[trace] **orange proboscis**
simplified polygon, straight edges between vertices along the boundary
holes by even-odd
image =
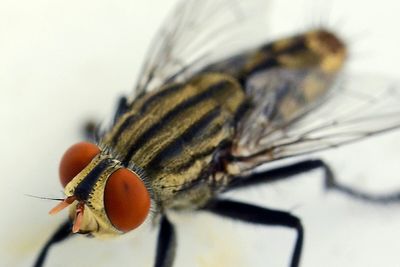
[[[77,205],[76,210],[76,214],[73,225],[72,230],[73,234],[79,232],[83,217],[84,209],[84,202],[79,202]],[[49,214],[53,215],[59,212],[70,205],[71,204],[76,200],[76,196],[70,196],[65,199],[61,202],[55,207],[49,211]]]
[[[52,215],[56,214],[62,210],[67,207],[71,204],[76,200],[76,198],[75,196],[71,196],[69,197],[68,197],[61,202],[49,211],[49,214]]]
[[[82,222],[84,211],[84,204],[83,202],[79,202],[77,206],[75,219],[73,225],[72,231],[73,233],[77,233],[80,229],[81,224]]]

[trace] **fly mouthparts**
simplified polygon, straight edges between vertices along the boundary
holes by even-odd
[[[75,196],[72,196],[68,197],[58,204],[48,212],[50,213],[48,214],[52,215],[56,214],[62,210],[67,207],[71,204],[76,200],[76,198]]]
[[[72,232],[75,233],[79,232],[83,217],[84,209],[84,204],[83,202],[79,202],[76,209],[76,214],[72,229]]]

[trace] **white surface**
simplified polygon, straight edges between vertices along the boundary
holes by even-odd
[[[1,223],[0,232],[0,266],[30,266],[41,246],[66,215],[51,217],[46,214],[55,202],[29,198],[25,194],[53,197],[62,196],[57,176],[58,160],[67,147],[80,139],[80,128],[87,118],[104,118],[112,109],[118,96],[132,88],[145,51],[154,32],[173,3],[159,0],[137,1],[98,1],[2,0],[0,5],[0,120],[2,124],[0,136],[1,179],[0,196]],[[398,252],[400,248],[400,205],[380,206],[358,202],[336,193],[325,194],[321,188],[321,173],[317,171],[312,174],[272,186],[243,191],[233,194],[237,198],[274,208],[289,209],[302,218],[306,231],[303,266],[398,266]],[[399,78],[400,42],[398,32],[400,4],[396,1],[335,1],[323,2],[282,0],[273,8],[271,30],[275,35],[295,31],[316,23],[329,24],[350,39],[353,58],[351,69],[357,72],[369,71]],[[179,247],[175,266],[286,266],[292,249],[294,235],[292,231],[241,224],[201,213],[172,216],[177,225]],[[397,132],[329,153],[324,154],[342,181],[373,191],[400,189],[399,166],[400,133]],[[46,266],[152,266],[156,232],[149,227],[132,239],[101,241],[78,238],[53,248]]]

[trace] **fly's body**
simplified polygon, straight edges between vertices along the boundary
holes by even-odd
[[[302,35],[275,42],[236,57],[234,65],[231,59],[207,67],[185,83],[167,84],[158,90],[135,99],[117,119],[110,131],[106,133],[100,142],[101,146],[109,148],[113,155],[126,166],[135,165],[145,171],[156,202],[164,209],[176,207],[187,208],[200,208],[221,191],[229,184],[229,179],[238,172],[233,153],[240,153],[239,144],[235,144],[235,135],[240,123],[253,108],[251,100],[247,97],[244,85],[249,77],[258,72],[277,67],[296,69],[315,68],[318,75],[306,75],[298,83],[308,83],[295,95],[284,95],[280,100],[276,116],[288,121],[295,110],[315,101],[325,93],[332,80],[344,63],[346,53],[344,47],[334,35],[323,30],[309,32]]]
[[[60,175],[66,198],[52,210],[52,215],[70,205],[70,217],[49,241],[42,251],[35,266],[42,266],[50,245],[67,238],[70,232],[85,234],[102,238],[122,235],[138,227],[149,218],[161,224],[155,266],[162,267],[172,266],[176,242],[174,227],[168,219],[168,210],[207,210],[216,214],[252,223],[290,227],[298,233],[290,266],[299,266],[303,237],[303,228],[299,219],[288,212],[278,211],[218,198],[225,191],[274,181],[317,168],[325,168],[327,183],[330,187],[358,197],[369,198],[367,194],[338,185],[326,164],[319,160],[308,160],[270,171],[257,171],[256,167],[269,162],[341,145],[396,128],[400,126],[400,114],[397,103],[391,105],[383,101],[375,101],[375,107],[396,108],[382,113],[385,119],[373,113],[363,118],[357,118],[357,112],[343,113],[346,93],[338,88],[338,82],[347,58],[347,50],[343,40],[328,30],[318,29],[244,50],[217,60],[204,60],[206,52],[190,60],[182,54],[196,38],[184,34],[185,27],[205,26],[202,14],[215,9],[221,17],[230,7],[229,1],[221,1],[199,3],[191,0],[181,3],[177,10],[160,41],[156,41],[140,79],[134,96],[121,99],[111,126],[98,131],[95,143],[79,143],[68,149],[61,160]],[[366,100],[354,98],[352,104],[364,107]],[[398,200],[396,195],[387,197],[382,200]],[[260,2],[248,1],[259,8]],[[184,65],[180,60],[188,59]],[[242,10],[248,10],[245,3]]]
[[[195,77],[187,83],[167,85],[160,90],[137,99],[126,113],[119,118],[110,132],[106,134],[102,142],[105,146],[109,146],[123,163],[129,166],[134,164],[145,170],[156,201],[163,209],[181,205],[182,201],[197,208],[210,198],[214,190],[212,184],[216,185],[222,182],[211,176],[217,169],[218,155],[228,148],[234,134],[235,120],[240,109],[245,104],[245,94],[240,85],[234,78],[220,73],[210,73]]]

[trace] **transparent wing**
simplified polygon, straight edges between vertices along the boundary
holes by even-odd
[[[249,168],[271,161],[317,151],[339,146],[400,127],[400,89],[399,84],[376,76],[347,76],[333,84],[329,89],[325,89],[312,101],[303,105],[291,105],[290,101],[286,101],[286,107],[282,101],[278,101],[277,95],[287,95],[288,100],[296,96],[296,92],[304,92],[304,87],[308,84],[299,82],[304,75],[311,75],[309,71],[305,74],[296,71],[278,70],[272,75],[279,78],[274,82],[264,84],[270,92],[269,94],[264,93],[264,99],[260,100],[260,95],[250,91],[260,109],[254,109],[242,123],[239,128],[235,152],[237,157],[247,163]],[[287,117],[274,115],[279,110],[284,111],[289,109]],[[277,87],[280,81],[281,87]]]
[[[208,64],[218,59],[223,58],[250,46],[252,47],[258,44],[267,37],[265,22],[268,0],[182,0],[165,22],[153,41],[148,53],[147,58],[140,74],[134,97],[172,81],[182,80]]]

